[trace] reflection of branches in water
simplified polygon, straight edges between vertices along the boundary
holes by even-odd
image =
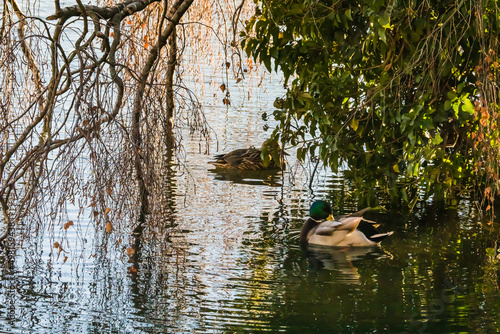
[[[58,21],[55,25],[38,18],[27,17],[14,0],[4,2],[4,8],[12,8],[17,21],[5,9],[1,26],[1,84],[4,88],[0,93],[0,170],[1,177],[0,200],[6,224],[1,240],[9,234],[11,225],[27,216],[42,221],[50,216],[53,228],[67,223],[68,210],[77,210],[79,217],[89,210],[96,229],[116,230],[126,220],[144,219],[145,214],[162,215],[174,205],[164,205],[164,176],[172,177],[172,160],[181,157],[181,130],[187,124],[191,135],[206,141],[205,148],[208,153],[209,130],[201,105],[196,96],[183,82],[177,65],[182,64],[188,39],[195,39],[194,45],[210,44],[210,38],[203,42],[193,25],[181,23],[182,32],[180,49],[172,40],[168,49],[167,42],[192,1],[175,1],[167,5],[153,0],[142,1],[128,0],[118,5],[100,6],[86,5],[79,1],[73,6],[61,8],[56,0],[56,12],[47,19]],[[208,2],[199,5],[199,12],[191,11],[190,22],[214,10]],[[175,88],[175,116],[172,110],[174,103],[168,103],[169,89]],[[175,84],[166,79],[178,70]],[[223,35],[219,26],[210,33]],[[218,37],[225,44],[220,46],[226,52],[226,38]],[[223,17],[226,13],[220,12],[212,16]],[[28,219],[26,227],[29,231],[32,220]],[[137,198],[143,206],[137,211]],[[215,7],[220,11],[224,7],[219,4]],[[225,10],[232,14],[229,4]],[[170,68],[167,74],[162,68]],[[72,228],[79,229],[78,222]]]

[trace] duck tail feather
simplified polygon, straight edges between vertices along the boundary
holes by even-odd
[[[392,230],[391,232],[375,234],[369,237],[369,239],[373,241],[378,243],[380,242],[387,237],[393,234],[394,233]]]

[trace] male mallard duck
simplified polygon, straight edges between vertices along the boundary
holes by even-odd
[[[381,242],[384,238],[394,233],[393,232],[379,233],[373,225],[375,223],[362,218],[363,213],[371,208],[366,208],[353,214],[333,218],[331,206],[326,201],[315,201],[310,208],[310,217],[305,223],[300,234],[300,240],[303,245],[310,244],[328,246],[333,246],[344,247],[348,246],[357,247],[374,246]]]
[[[277,169],[282,168],[279,166],[284,166],[284,161],[277,163],[272,157],[280,154],[281,149],[276,141],[269,139],[262,144],[261,149],[258,149],[253,146],[247,149],[238,149],[225,154],[215,155],[214,160],[209,162],[217,167],[226,169],[249,170],[262,170]],[[270,154],[270,160],[266,165],[260,156],[263,150],[265,154]]]

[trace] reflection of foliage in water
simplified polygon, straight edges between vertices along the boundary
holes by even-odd
[[[498,232],[491,233],[473,221],[459,222],[456,210],[443,210],[433,205],[417,210],[420,217],[416,216],[404,227],[398,225],[409,218],[387,213],[378,213],[372,218],[397,231],[381,250],[374,249],[350,256],[345,254],[346,250],[307,253],[296,248],[289,231],[279,237],[274,228],[280,225],[280,220],[276,214],[271,222],[263,215],[260,225],[264,239],[248,239],[246,245],[255,251],[243,261],[243,267],[250,268],[245,278],[252,282],[247,294],[239,299],[238,308],[262,322],[254,327],[293,332],[304,330],[319,332],[371,332],[375,330],[386,332],[426,332],[439,333],[450,331],[477,331],[496,332],[495,320],[499,307],[497,296],[499,292],[497,259],[493,253]],[[251,322],[243,325],[229,324],[225,329],[238,331],[253,328]],[[300,227],[303,222],[291,220],[292,231]],[[483,303],[490,305],[484,308]]]

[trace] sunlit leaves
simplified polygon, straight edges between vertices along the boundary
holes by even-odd
[[[283,72],[288,91],[273,114],[280,124],[274,133],[293,145],[300,145],[297,156],[302,160],[317,156],[334,170],[344,162],[350,170],[345,173],[356,181],[360,197],[372,198],[376,183],[381,191],[394,199],[414,203],[419,187],[439,198],[453,198],[455,192],[462,192],[474,183],[473,171],[487,170],[474,165],[475,151],[484,142],[500,147],[500,136],[497,132],[498,106],[491,103],[478,108],[477,103],[482,97],[498,95],[498,52],[498,45],[489,45],[487,54],[477,40],[494,41],[497,35],[494,31],[485,36],[474,26],[480,18],[464,7],[488,13],[484,8],[498,9],[496,2],[489,0],[482,3],[446,1],[423,4],[416,16],[412,4],[393,6],[381,1],[367,2],[336,2],[327,6],[320,2],[289,2],[273,1],[260,3],[262,11],[253,17],[246,30],[244,45],[247,52],[271,70],[271,60]],[[490,30],[496,29],[492,22],[498,22],[499,18],[487,16]],[[497,91],[480,95],[485,86]],[[500,160],[500,154],[491,160]],[[408,184],[413,190],[407,192]]]

